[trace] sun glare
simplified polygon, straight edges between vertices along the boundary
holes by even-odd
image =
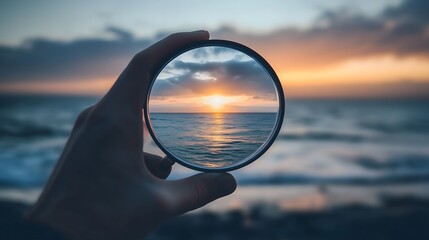
[[[218,110],[222,108],[227,102],[227,99],[225,97],[218,95],[215,95],[207,97],[205,102],[209,105],[216,110]]]

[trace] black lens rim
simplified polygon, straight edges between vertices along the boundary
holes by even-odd
[[[159,148],[172,160],[182,165],[191,169],[203,172],[229,172],[246,166],[253,162],[263,155],[271,146],[276,139],[283,123],[285,112],[285,99],[283,89],[280,81],[277,75],[273,69],[265,59],[255,51],[248,47],[236,42],[225,40],[213,39],[215,40],[206,40],[193,43],[186,46],[180,50],[169,55],[156,73],[152,78],[145,102],[144,103],[144,117],[147,128],[152,138]],[[217,168],[206,168],[202,166],[190,164],[189,162],[181,160],[169,151],[157,138],[152,126],[150,119],[149,106],[150,94],[155,81],[160,73],[165,67],[167,65],[178,56],[188,51],[201,47],[213,47],[211,46],[225,47],[234,49],[245,53],[259,63],[265,69],[272,79],[276,88],[279,105],[277,116],[276,123],[270,136],[267,140],[248,160],[239,162],[240,163],[229,166]]]

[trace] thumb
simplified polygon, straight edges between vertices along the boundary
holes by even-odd
[[[184,213],[201,207],[217,199],[230,194],[234,192],[237,186],[236,180],[231,174],[225,173],[202,173],[181,180],[175,181],[172,188],[174,193],[176,202],[174,211],[176,215]]]

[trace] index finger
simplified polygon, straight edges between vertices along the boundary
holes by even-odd
[[[174,52],[178,51],[185,46],[192,43],[209,39],[209,34],[207,31],[199,30],[201,31],[177,33],[171,35],[156,43],[135,55],[135,56],[121,74],[115,83],[103,99],[106,102],[118,105],[122,108],[130,107],[140,111],[143,103],[147,96],[150,84],[153,76],[168,59],[167,58]]]

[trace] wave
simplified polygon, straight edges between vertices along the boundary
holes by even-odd
[[[54,135],[58,133],[59,132],[49,127],[33,125],[28,125],[26,126],[0,126],[0,138],[15,137],[21,138],[30,137],[39,137],[50,136]]]
[[[429,183],[429,172],[422,173],[392,174],[373,177],[363,176],[341,177],[332,177],[310,176],[303,174],[281,174],[266,176],[262,176],[256,175],[243,177],[237,176],[237,181],[240,186],[257,186],[306,185],[312,185],[316,186],[323,185],[334,185],[357,186],[381,186],[397,184],[408,184]],[[0,188],[21,188],[23,189],[28,188],[41,187],[46,183],[47,178],[38,176],[31,179],[27,178],[15,179],[0,179]],[[176,174],[175,178],[179,178],[186,177],[187,175]]]
[[[416,173],[402,174],[393,174],[374,177],[363,176],[347,177],[322,177],[303,175],[291,175],[291,174],[267,176],[266,177],[256,176],[238,180],[240,185],[353,185],[360,186],[383,185],[400,184],[423,183],[429,183],[429,172],[417,174]]]
[[[69,134],[71,129],[67,129],[58,125],[53,124],[47,121],[43,122],[24,121],[16,119],[8,118],[0,118],[0,139],[5,138],[9,138],[9,137],[13,138],[42,137],[47,137],[61,135],[65,136]]]
[[[429,119],[414,119],[412,120],[394,123],[382,122],[363,122],[359,124],[360,127],[371,130],[376,131],[383,133],[387,133],[391,134],[396,133],[420,133],[422,134],[429,133]]]
[[[14,179],[8,178],[0,178],[0,188],[20,188],[24,189],[27,188],[42,187],[46,183],[48,176],[31,176],[33,177],[28,177],[12,178]]]
[[[362,156],[352,160],[355,164],[366,169],[373,170],[388,170],[386,171],[405,170],[420,171],[429,169],[429,156],[417,154],[407,154],[403,155],[393,156],[387,159],[381,159],[373,157],[367,156]]]
[[[356,142],[360,142],[368,140],[369,137],[361,135],[356,134],[340,133],[331,132],[327,132],[319,131],[321,132],[317,132],[295,133],[283,133],[279,134],[278,139],[289,140],[307,140],[328,141],[337,141]]]

